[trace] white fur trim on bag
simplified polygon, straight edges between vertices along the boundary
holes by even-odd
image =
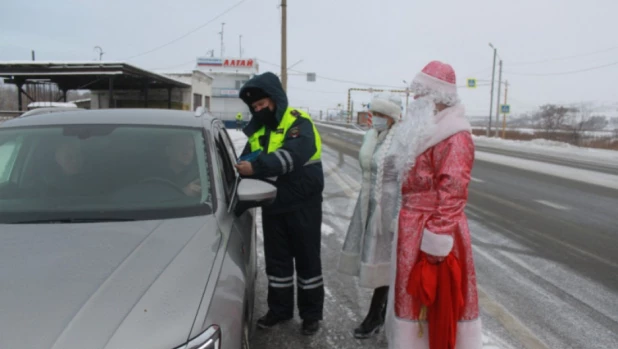
[[[424,228],[420,249],[424,252],[430,255],[441,257],[447,256],[452,249],[454,241],[453,237],[449,235],[445,234],[438,234],[434,233]]]
[[[457,94],[457,89],[456,85],[447,82],[436,78],[422,72],[420,72],[414,77],[413,83],[417,83],[425,87],[435,91],[450,94]]]
[[[375,99],[371,101],[370,110],[373,112],[378,112],[386,115],[390,117],[395,121],[399,120],[401,113],[401,107],[389,101],[382,99]]]

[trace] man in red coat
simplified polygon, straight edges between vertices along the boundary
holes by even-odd
[[[389,153],[396,157],[401,191],[393,248],[391,287],[387,316],[387,335],[390,349],[481,349],[482,341],[474,263],[469,230],[464,210],[468,197],[468,185],[474,160],[474,146],[464,108],[460,103],[457,93],[455,72],[450,65],[434,60],[417,74],[411,86],[415,99],[397,130]]]

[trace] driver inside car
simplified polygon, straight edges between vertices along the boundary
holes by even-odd
[[[78,140],[74,139],[64,139],[52,146],[54,164],[42,173],[43,187],[39,187],[48,195],[59,196],[72,196],[89,195],[93,190],[84,172],[84,156]]]
[[[165,148],[165,155],[167,159],[167,166],[161,173],[163,178],[168,179],[179,187],[188,196],[200,196],[202,192],[197,165],[194,160],[195,156],[195,144],[192,135],[176,135],[171,138]]]

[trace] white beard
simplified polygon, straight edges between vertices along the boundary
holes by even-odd
[[[421,98],[414,101],[408,108],[406,115],[397,125],[393,131],[395,132],[389,152],[389,156],[394,157],[394,163],[397,169],[399,183],[403,183],[404,176],[413,168],[416,159],[425,149],[424,145],[433,132],[434,126],[435,105],[431,99],[427,98]]]

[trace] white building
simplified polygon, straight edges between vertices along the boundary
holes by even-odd
[[[194,70],[189,72],[175,72],[163,73],[166,75],[177,80],[184,82],[191,85],[191,110],[195,111],[198,107],[203,106],[208,110],[211,106],[212,91],[214,78],[198,70]]]
[[[238,113],[242,112],[245,122],[251,118],[249,109],[239,97],[239,91],[243,84],[259,72],[259,67],[256,59],[247,58],[243,59],[239,58],[227,58],[201,57],[197,59],[197,70],[202,72],[213,78],[212,89],[212,96],[210,106],[210,111],[214,116],[224,120],[233,120]]]

